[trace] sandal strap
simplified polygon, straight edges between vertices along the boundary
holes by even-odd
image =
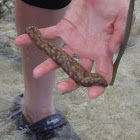
[[[26,128],[32,132],[37,134],[42,133],[48,132],[47,133],[51,130],[53,130],[59,127],[62,127],[66,122],[66,121],[65,117],[58,113],[56,114],[55,114],[48,116],[45,118],[39,121],[29,125],[26,125]],[[26,119],[25,117],[24,119]]]

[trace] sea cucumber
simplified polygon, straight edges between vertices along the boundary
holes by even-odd
[[[31,39],[37,47],[50,57],[50,58],[54,60],[56,64],[58,64],[73,80],[79,85],[86,87],[90,87],[94,85],[97,86],[101,86],[105,87],[109,85],[108,84],[104,77],[97,73],[90,73],[82,66],[75,60],[64,51],[61,49],[53,45],[42,37],[40,32],[38,28],[34,26],[30,26],[26,28],[26,32],[30,37]]]

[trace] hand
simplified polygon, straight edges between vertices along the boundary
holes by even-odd
[[[119,48],[123,38],[126,21],[128,6],[127,0],[108,0],[110,1],[102,0],[73,0],[63,19],[55,26],[50,27],[42,29],[41,28],[41,32],[44,38],[49,39],[60,37],[64,40],[66,44],[63,49],[71,56],[75,54],[80,57],[79,63],[85,67],[89,71],[91,71],[94,61],[96,64],[96,73],[99,73],[106,78],[109,84],[112,78],[112,68],[113,70],[112,59],[113,55]],[[58,67],[52,59],[49,59],[44,62],[34,69],[34,77],[38,78],[43,76],[54,70]],[[79,87],[70,77],[64,81],[58,84],[58,89],[64,92],[70,92]],[[90,98],[96,98],[104,92],[105,88],[97,86],[92,86],[89,91],[88,94]],[[28,45],[32,42],[27,35],[20,35],[15,41],[16,46],[23,46]]]

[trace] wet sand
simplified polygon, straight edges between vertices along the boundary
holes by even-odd
[[[72,125],[82,140],[140,140],[140,83],[140,51],[139,47],[140,41],[140,11],[139,9],[140,5],[140,1],[136,1],[135,11],[137,19],[133,28],[129,42],[127,48],[123,57],[121,61],[114,86],[109,86],[103,95],[101,95],[98,99],[94,100],[90,100],[87,95],[88,88],[80,88],[73,92],[68,94],[62,95],[62,93],[58,92],[56,87],[56,85],[54,89],[55,95],[55,104],[59,110],[65,113],[65,114],[70,121]],[[13,102],[14,97],[24,92],[23,77],[21,59],[18,53],[11,51],[3,46],[2,42],[6,42],[10,40],[12,44],[12,39],[6,37],[5,40],[0,40],[0,140],[22,140],[26,139],[22,133],[16,130],[15,126],[12,122],[8,117],[7,114],[9,114],[9,109]],[[58,75],[56,80],[56,84],[68,76],[60,69],[58,71]],[[14,28],[14,24],[9,26]],[[16,34],[15,32],[13,39]]]

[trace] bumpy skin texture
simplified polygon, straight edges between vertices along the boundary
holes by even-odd
[[[59,65],[74,81],[79,85],[86,87],[90,87],[94,85],[97,86],[101,86],[106,87],[108,84],[104,77],[99,74],[95,73],[90,73],[76,61],[74,59],[61,49],[55,46],[54,46],[46,40],[44,40],[38,28],[34,26],[30,26],[26,28],[26,32],[30,37],[34,43],[35,43],[37,47],[45,53]]]

